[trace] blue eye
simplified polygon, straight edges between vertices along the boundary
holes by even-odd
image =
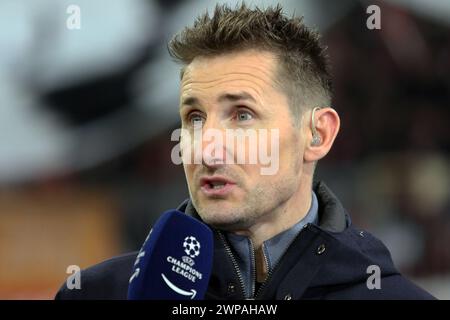
[[[245,111],[240,111],[239,113],[238,111],[237,120],[240,121],[248,121],[252,119],[253,119],[253,115],[249,112]]]
[[[204,125],[203,124],[204,120],[202,116],[198,114],[190,114],[188,118],[189,122],[195,127]]]

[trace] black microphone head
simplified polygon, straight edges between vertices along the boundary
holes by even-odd
[[[207,289],[212,266],[213,250],[213,235],[211,229],[203,223],[177,210],[172,210],[164,213],[157,221],[147,237],[136,259],[128,290],[128,299],[169,300],[182,300],[203,299]]]

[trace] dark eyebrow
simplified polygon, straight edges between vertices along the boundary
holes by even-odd
[[[180,107],[187,106],[194,106],[199,104],[199,100],[195,97],[188,97],[184,99],[183,99]]]
[[[220,95],[218,99],[219,102],[228,101],[233,101],[233,102],[241,100],[249,100],[254,102],[255,104],[256,102],[256,101],[249,93],[245,92],[239,92],[241,93],[232,94],[228,93]]]
[[[249,93],[245,92],[238,92],[240,93],[235,93],[233,94],[229,93],[221,94],[217,100],[218,100],[218,102],[230,101],[235,102],[241,100],[249,100],[255,103],[256,103],[256,101]],[[185,106],[194,106],[199,104],[199,100],[195,97],[188,97],[184,99],[183,99],[180,107]]]

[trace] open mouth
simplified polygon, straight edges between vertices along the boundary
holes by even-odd
[[[207,183],[207,187],[211,188],[216,190],[221,189],[227,184],[223,182],[215,181],[216,182]]]
[[[235,183],[234,182],[222,177],[216,177],[218,176],[214,177],[206,177],[201,179],[200,182],[201,190],[207,195],[225,195],[229,193],[235,185]]]

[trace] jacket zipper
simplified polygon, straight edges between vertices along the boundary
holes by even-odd
[[[245,298],[248,300],[256,300],[267,285],[270,281],[273,274],[276,269],[289,250],[291,246],[297,239],[304,229],[308,227],[310,223],[307,223],[302,229],[294,238],[289,244],[286,249],[273,268],[269,272],[265,281],[261,285],[257,292],[255,294],[256,269],[254,251],[253,245],[251,240],[249,238],[251,245],[252,263],[254,264],[253,269],[253,278],[252,287],[251,298]],[[244,282],[239,268],[230,247],[221,231],[217,230],[218,233],[224,245],[225,249],[228,254],[233,265],[239,280],[244,297],[246,292]],[[266,264],[268,266],[266,254],[263,249],[263,253]]]
[[[250,294],[250,300],[254,300],[255,294],[256,273],[256,267],[255,252],[252,240],[249,237],[248,239],[250,243],[251,260],[252,274],[252,290]]]
[[[242,276],[242,275],[235,259],[230,247],[225,239],[224,235],[219,231],[217,231],[222,242],[228,255],[229,256],[238,277],[239,282],[241,287],[242,292],[244,295],[244,299],[246,294],[244,282]]]
[[[257,299],[270,280],[275,270],[276,270],[280,263],[287,253],[292,244],[295,242],[302,232],[303,230],[309,226],[308,222],[302,229],[294,238],[289,244],[286,249],[273,268],[270,270],[266,279],[262,284],[256,293],[254,297],[255,301]]]

